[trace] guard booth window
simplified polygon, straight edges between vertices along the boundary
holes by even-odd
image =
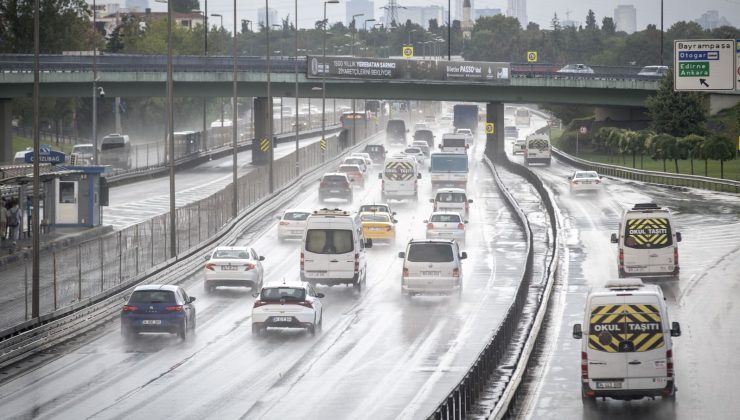
[[[59,186],[59,203],[75,203],[75,197],[74,192],[75,188],[74,182],[66,181],[60,181]]]

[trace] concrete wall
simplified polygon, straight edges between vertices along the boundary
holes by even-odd
[[[12,129],[12,114],[11,116],[12,101],[8,99],[0,99],[0,163],[5,162],[12,162],[14,156],[12,152],[12,140],[13,136]]]
[[[723,110],[734,106],[740,102],[740,95],[732,95],[714,94],[710,94],[708,102],[710,115],[714,115]]]

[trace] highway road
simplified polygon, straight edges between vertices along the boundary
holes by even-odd
[[[736,419],[740,404],[732,395],[740,382],[736,374],[740,369],[740,361],[735,357],[740,340],[733,331],[740,314],[740,289],[737,285],[740,269],[740,199],[737,195],[716,193],[692,189],[677,189],[606,177],[604,191],[597,195],[569,194],[567,177],[575,169],[554,159],[552,166],[530,166],[553,192],[555,201],[560,209],[563,223],[560,271],[553,296],[554,304],[546,329],[548,341],[540,350],[538,368],[529,376],[527,397],[517,413],[518,418],[545,419]],[[683,336],[674,339],[674,358],[677,392],[675,406],[666,401],[644,399],[627,402],[613,400],[599,401],[593,409],[584,410],[580,396],[580,341],[572,338],[572,324],[582,323],[585,300],[589,287],[603,286],[607,280],[617,277],[617,247],[609,241],[610,234],[616,231],[622,210],[640,202],[654,202],[670,208],[674,214],[676,229],[684,235],[679,247],[681,271],[679,280],[659,279],[647,281],[661,287],[667,299],[671,320],[681,322]],[[519,155],[511,159],[520,162],[524,161]]]
[[[418,418],[428,415],[465,372],[500,321],[521,278],[525,257],[523,235],[488,172],[479,159],[483,151],[483,139],[479,139],[472,160],[468,193],[473,199],[465,248],[470,258],[463,261],[465,291],[461,301],[445,297],[416,297],[407,303],[400,295],[401,260],[396,255],[408,238],[424,236],[424,220],[431,210],[429,179],[421,179],[422,193],[418,204],[394,203],[398,221],[398,246],[377,245],[369,249],[368,286],[360,296],[345,286],[317,288],[326,295],[324,330],[314,338],[302,331],[271,331],[266,338],[252,337],[250,313],[253,299],[248,289],[224,289],[208,295],[203,292],[203,273],[199,270],[181,282],[196,297],[198,316],[196,336],[185,342],[170,336],[143,335],[130,345],[120,338],[118,321],[52,349],[16,367],[0,372],[0,410],[5,418],[53,418],[58,419],[147,417],[210,418]],[[274,217],[244,232],[237,243],[253,245],[263,256],[268,282],[297,279],[300,241],[277,242]],[[380,199],[379,180],[373,178],[364,191],[357,191],[351,206],[339,201],[331,204],[349,208]],[[286,207],[318,208],[315,184],[284,203]]]

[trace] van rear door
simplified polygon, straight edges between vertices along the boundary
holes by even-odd
[[[675,268],[674,253],[674,243],[669,218],[659,215],[655,217],[643,216],[627,219],[625,226],[624,239],[624,268],[626,273],[639,275],[643,273],[649,274],[662,273],[669,274],[673,273]]]
[[[592,389],[599,390],[617,390],[626,388],[625,378],[627,377],[627,353],[619,351],[624,329],[623,315],[624,309],[624,298],[615,296],[603,297],[596,296],[591,301],[591,305],[588,315],[588,341],[587,348],[589,384]]]
[[[662,318],[658,298],[654,296],[646,296],[635,295],[624,297],[625,301],[623,318],[625,329],[624,341],[631,347],[631,351],[627,353],[627,389],[660,389],[667,387],[667,345],[666,340],[670,339],[664,331],[664,325],[668,325]]]

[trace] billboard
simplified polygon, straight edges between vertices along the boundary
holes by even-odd
[[[372,80],[413,80],[483,82],[497,84],[508,84],[510,80],[510,64],[501,62],[445,61],[398,59],[374,58],[360,58],[327,56],[325,62],[321,56],[308,56],[307,78],[349,79]]]

